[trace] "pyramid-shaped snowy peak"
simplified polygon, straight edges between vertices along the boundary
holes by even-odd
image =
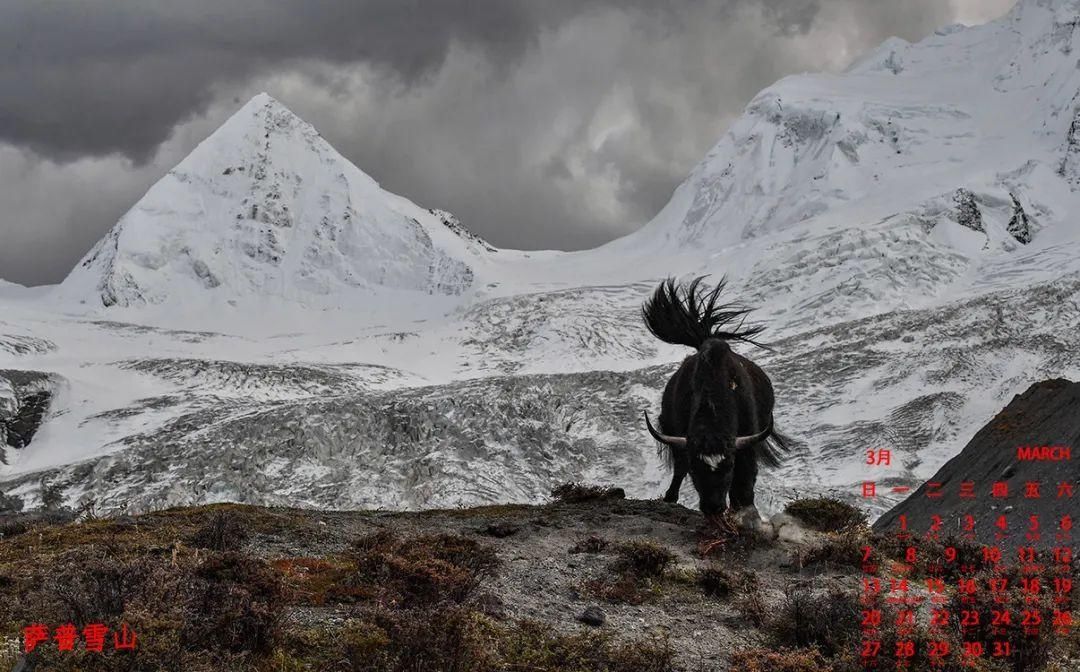
[[[135,306],[145,304],[182,302],[196,294],[229,301],[255,296],[334,306],[334,296],[383,289],[411,291],[429,294],[460,294],[473,283],[473,265],[495,250],[463,228],[448,212],[424,209],[388,192],[331,147],[313,128],[266,93],[255,96],[157,183],[118,222],[65,279],[60,292],[88,304]]]

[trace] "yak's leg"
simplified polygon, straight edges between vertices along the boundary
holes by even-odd
[[[759,468],[753,446],[740,451],[736,454],[731,487],[729,493],[731,508],[736,510],[745,507],[754,505],[754,489]]]
[[[673,470],[673,474],[671,483],[664,497],[664,501],[670,503],[677,503],[679,498],[679,493],[681,485],[689,470],[689,457],[687,451],[679,448],[671,447],[671,451]]]

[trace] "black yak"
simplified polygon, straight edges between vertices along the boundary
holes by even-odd
[[[767,348],[753,339],[764,327],[735,328],[723,329],[750,311],[731,304],[717,304],[726,282],[723,278],[712,291],[701,290],[701,276],[682,288],[672,278],[662,282],[641,310],[648,331],[664,342],[694,347],[698,352],[687,357],[668,382],[663,394],[658,431],[644,414],[648,429],[673,467],[673,478],[663,500],[677,503],[681,484],[688,471],[699,495],[701,511],[708,515],[725,511],[729,496],[732,510],[754,505],[754,491],[759,463],[778,467],[780,451],[788,451],[788,440],[773,427],[774,393],[770,379],[755,363],[731,350],[729,341],[740,341]]]

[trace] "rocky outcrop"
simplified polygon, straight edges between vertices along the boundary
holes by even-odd
[[[906,515],[909,527],[921,532],[928,528],[931,514],[936,514],[953,526],[967,514],[974,515],[976,540],[980,543],[999,546],[1003,553],[1021,546],[1044,548],[1076,544],[1075,531],[1065,543],[1056,538],[1061,515],[1076,515],[1080,491],[1068,496],[1061,491],[1071,488],[1075,491],[1080,480],[1080,458],[1070,454],[1080,445],[1080,384],[1062,378],[1038,382],[1017,396],[970,440],[963,449],[908,498],[880,517],[874,524],[875,530],[885,532],[897,529],[899,516]],[[1039,516],[1039,538],[1027,537],[1032,515]],[[1006,515],[1007,529],[1002,540],[995,537],[1002,531],[993,524],[1001,514]],[[961,497],[961,482],[974,482],[974,498]],[[992,497],[993,483],[1005,483],[1005,496]],[[1033,451],[1020,449],[1041,447],[1063,448],[1069,450]],[[928,496],[941,492],[940,499]],[[1030,484],[1039,484],[1035,492]]]
[[[9,446],[15,448],[22,448],[29,444],[38,430],[48,410],[53,394],[51,377],[47,374],[34,371],[0,370],[0,446]]]
[[[1031,242],[1032,236],[1030,221],[1023,207],[1014,194],[1010,193],[1010,197],[1013,203],[1013,214],[1007,226],[1007,230],[1010,235],[1019,242],[1023,244],[1027,244]]]
[[[958,223],[965,227],[975,231],[985,233],[981,213],[976,203],[974,194],[969,189],[959,188],[955,193],[953,199],[956,206],[955,216]]]
[[[1067,133],[1064,154],[1058,170],[1059,175],[1066,179],[1074,191],[1080,184],[1080,106],[1074,110],[1074,116]]]

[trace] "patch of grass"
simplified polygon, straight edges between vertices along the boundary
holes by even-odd
[[[0,563],[19,567],[50,562],[51,557],[77,546],[99,546],[123,556],[171,554],[177,542],[187,543],[200,529],[207,527],[218,512],[229,512],[249,531],[301,541],[318,535],[308,512],[294,511],[279,513],[246,505],[216,504],[207,506],[164,510],[138,516],[124,516],[72,522],[62,514],[47,521],[33,522],[30,527],[34,534],[21,534],[0,542]]]
[[[625,499],[625,491],[621,488],[581,484],[572,482],[559,485],[551,490],[551,496],[558,503],[578,503],[590,501],[616,499]]]
[[[618,638],[599,631],[567,635],[545,625],[503,619],[498,599],[477,589],[498,567],[494,549],[475,538],[449,534],[407,536],[382,533],[365,536],[342,552],[320,557],[291,557],[265,561],[244,553],[240,527],[270,538],[302,542],[320,535],[314,514],[222,505],[57,525],[33,526],[29,532],[0,541],[0,634],[15,636],[20,625],[102,622],[112,629],[124,624],[139,637],[135,651],[112,651],[110,633],[105,652],[58,652],[54,643],[41,644],[31,657],[34,669],[61,672],[180,670],[187,672],[331,672],[360,669],[376,672],[477,671],[671,672],[673,652],[663,640]],[[628,574],[664,572],[666,553],[632,544],[619,556]],[[325,616],[331,612],[350,616],[342,622]]]
[[[1050,661],[1058,640],[1064,638],[1063,634],[1054,631],[1051,616],[1055,607],[1073,612],[1077,607],[1075,587],[1070,593],[1071,599],[1063,603],[1054,604],[1053,573],[1039,574],[1023,573],[1015,564],[992,571],[984,570],[966,578],[974,583],[974,592],[958,589],[951,593],[947,606],[951,619],[950,625],[959,639],[982,642],[987,651],[993,651],[994,642],[1007,642],[1012,654],[1010,660],[1013,672],[1026,672],[1044,669]],[[1042,621],[1025,623],[1024,614],[1037,611]],[[1002,618],[995,620],[995,614],[1011,614],[1007,622]]]
[[[817,593],[805,588],[798,588],[788,593],[766,622],[769,633],[780,646],[799,648],[814,646],[825,655],[830,657],[852,646],[862,636],[861,623],[861,607],[858,594],[837,590]]]
[[[673,652],[665,641],[654,639],[615,641],[609,634],[594,632],[562,635],[546,624],[529,621],[499,622],[460,605],[444,605],[431,609],[389,609],[382,607],[365,608],[335,629],[304,629],[288,635],[272,659],[275,665],[267,670],[363,670],[367,672],[413,672],[417,671],[462,672],[501,672],[518,671],[543,672],[673,672]]]
[[[434,604],[445,601],[461,602],[471,597],[482,580],[492,574],[498,565],[496,554],[490,546],[463,536],[446,534],[402,537],[382,531],[358,538],[346,552],[322,557],[281,558],[272,562],[290,589],[290,599],[296,604],[315,606],[374,602],[401,608]]]
[[[581,586],[581,592],[592,597],[616,603],[635,605],[641,605],[654,599],[659,592],[654,582],[630,575],[622,575],[613,578],[593,579],[583,582]]]
[[[821,565],[826,567],[863,568],[864,548],[871,544],[871,536],[869,528],[864,525],[851,525],[836,531],[824,533],[822,542],[798,551],[798,565],[804,567]]]
[[[831,672],[832,667],[819,651],[813,648],[803,649],[784,649],[778,650],[756,648],[736,652],[732,657],[729,672]]]
[[[355,582],[350,580],[357,570],[356,560],[350,557],[335,555],[336,556],[283,558],[270,562],[280,574],[289,590],[289,599],[294,604],[313,606],[320,606],[328,604],[349,604],[371,599],[377,594],[371,586]]]
[[[585,553],[600,553],[604,551],[608,548],[609,542],[605,539],[596,535],[592,535],[579,539],[569,550],[570,554]]]
[[[654,542],[643,540],[635,540],[619,544],[616,550],[617,558],[611,569],[624,574],[631,574],[642,577],[661,577],[664,572],[675,560],[675,555],[668,549]]]
[[[100,547],[78,547],[51,555],[47,564],[16,576],[2,592],[19,594],[20,600],[0,600],[3,623],[73,623],[79,628],[91,623],[102,623],[115,632],[124,623],[138,637],[135,651],[117,651],[108,645],[104,653],[60,652],[52,643],[40,646],[28,658],[36,669],[63,670],[166,669],[211,669],[225,661],[257,661],[269,653],[279,630],[283,604],[283,588],[274,569],[261,560],[234,553],[204,553],[200,558],[184,551],[174,558],[147,556],[126,557]]]
[[[249,536],[249,531],[236,513],[226,510],[222,510],[214,513],[207,522],[198,528],[188,539],[188,544],[194,547],[220,551],[233,551],[241,549]]]
[[[834,532],[855,526],[866,526],[867,518],[859,509],[837,498],[823,497],[825,498],[811,498],[794,500],[786,505],[784,511],[798,520],[807,528],[822,532]]]
[[[872,563],[878,566],[879,572],[903,573],[910,577],[941,577],[948,583],[955,583],[959,578],[973,575],[980,571],[993,569],[994,563],[987,559],[983,545],[954,535],[949,535],[936,539],[925,536],[914,535],[908,540],[897,539],[895,535],[873,534],[870,543],[873,548]],[[909,560],[910,549],[914,549],[914,563]]]
[[[390,645],[390,636],[377,625],[363,618],[351,617],[342,623],[318,627],[300,628],[286,632],[272,655],[268,672],[288,672],[304,670],[325,670],[380,669],[380,665],[385,666],[388,657],[382,652]]]
[[[35,510],[26,512],[17,511],[0,513],[0,539],[6,539],[20,535],[32,529],[39,529],[44,527],[61,525],[72,522],[75,518],[75,512],[68,510]]]
[[[718,566],[708,566],[698,571],[698,584],[704,593],[713,597],[724,598],[731,596],[738,586],[738,578],[730,572]]]
[[[525,670],[541,672],[559,672],[571,670],[575,672],[674,672],[674,652],[665,640],[654,638],[640,638],[617,642],[607,633],[593,631],[573,635],[557,634],[549,625],[533,622],[520,622],[509,627],[484,620],[482,631],[494,641],[495,667],[489,668],[490,672],[497,670]]]
[[[612,577],[588,580],[582,584],[581,589],[585,594],[610,601],[638,605],[653,599],[660,593],[660,582],[665,572],[675,562],[675,555],[669,550],[653,542],[642,540],[634,540],[613,545],[607,544],[607,548],[614,548],[616,558],[608,567]]]
[[[761,627],[765,624],[768,614],[768,608],[765,602],[758,577],[755,571],[745,571],[740,577],[737,586],[737,597],[733,605],[745,621],[757,627]]]
[[[386,532],[378,532],[358,540],[353,544],[352,554],[356,561],[356,572],[346,580],[346,584],[354,587],[366,585],[372,588],[381,602],[406,608],[433,604],[445,601],[462,602],[473,593],[482,579],[492,574],[498,565],[497,555],[490,546],[460,535],[447,534],[429,535],[401,538]]]

